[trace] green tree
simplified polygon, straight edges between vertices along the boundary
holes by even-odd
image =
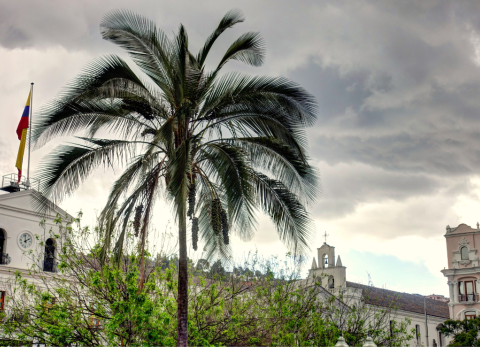
[[[0,313],[0,345],[29,345],[35,340],[48,345],[59,346],[75,345],[80,346],[175,346],[177,339],[177,262],[171,251],[172,244],[164,245],[156,257],[145,254],[146,272],[144,288],[140,293],[137,289],[140,276],[140,250],[133,246],[134,233],[131,226],[127,227],[127,247],[120,263],[111,255],[101,264],[98,233],[60,216],[57,220],[60,229],[48,231],[48,236],[64,242],[57,254],[58,273],[46,273],[38,266],[43,258],[42,251],[25,253],[33,265],[27,273],[17,272],[9,280],[6,310]],[[251,270],[240,275],[227,272],[221,275],[198,270],[193,262],[189,264],[189,337],[189,344],[195,346],[292,346],[333,346],[342,333],[350,346],[361,346],[369,334],[378,346],[405,346],[414,336],[406,331],[410,321],[397,319],[394,304],[378,309],[362,300],[333,296],[314,279],[301,280],[298,257],[263,259],[254,253],[248,257],[240,267]],[[253,275],[257,272],[268,275]],[[396,318],[395,325],[389,323]]]
[[[190,53],[187,32],[182,24],[173,38],[167,37],[151,20],[127,11],[113,11],[105,16],[101,24],[102,37],[124,48],[137,66],[149,80],[149,85],[118,56],[112,55],[96,60],[51,105],[35,125],[34,136],[37,146],[53,138],[84,131],[87,136],[80,138],[83,144],[63,146],[53,151],[40,170],[44,196],[56,202],[72,192],[99,166],[123,165],[124,171],[113,185],[106,206],[100,216],[103,237],[102,262],[112,247],[117,260],[121,259],[128,221],[133,218],[141,249],[139,291],[143,289],[145,278],[145,242],[154,203],[161,192],[172,203],[178,227],[179,249],[178,314],[178,346],[187,346],[188,302],[187,215],[192,221],[192,243],[195,250],[199,235],[204,243],[207,257],[228,258],[231,252],[229,245],[230,230],[246,240],[253,235],[255,226],[255,211],[260,208],[271,217],[282,240],[296,255],[306,251],[312,225],[305,206],[315,200],[317,193],[317,176],[307,158],[305,127],[313,124],[316,117],[316,101],[303,88],[285,78],[258,76],[253,77],[237,72],[221,73],[222,68],[230,61],[235,60],[254,66],[262,65],[264,58],[264,43],[258,33],[247,32],[233,42],[212,70],[207,69],[206,61],[213,45],[225,30],[245,20],[239,11],[228,11],[197,54]],[[100,130],[112,134],[114,138],[96,138]]]
[[[477,316],[475,319],[455,320],[450,319],[445,321],[440,327],[440,332],[444,335],[453,337],[453,339],[449,345],[450,346],[480,346],[480,317]]]

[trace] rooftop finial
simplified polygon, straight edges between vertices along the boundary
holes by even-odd
[[[327,240],[327,236],[328,236],[330,235],[326,233],[326,230],[323,236],[325,240],[324,243],[325,245]]]

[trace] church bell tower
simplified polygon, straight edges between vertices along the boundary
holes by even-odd
[[[346,267],[342,265],[340,255],[335,262],[335,247],[331,246],[324,242],[322,246],[317,249],[318,253],[318,264],[314,257],[311,268],[309,271],[309,278],[315,278],[316,281],[321,282],[323,287],[330,290],[341,288],[346,288]]]

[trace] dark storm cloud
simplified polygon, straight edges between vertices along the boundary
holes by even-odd
[[[472,37],[478,34],[479,12],[473,13],[472,2],[454,6],[444,3],[440,6],[426,2],[418,7],[411,4],[382,2],[374,4],[374,11],[386,16],[363,18],[361,9],[349,25],[360,28],[359,32],[351,31],[342,46],[340,37],[332,45],[338,52],[331,54],[327,40],[317,54],[301,66],[289,71],[288,75],[316,96],[319,103],[319,118],[315,127],[309,130],[309,139],[313,161],[322,162],[324,197],[313,213],[320,218],[336,218],[353,212],[361,204],[390,200],[400,201],[418,196],[434,196],[441,191],[454,201],[457,196],[467,193],[472,188],[468,178],[480,172],[480,70],[475,59],[476,49]],[[361,42],[365,50],[355,47]]]
[[[469,191],[468,178],[480,172],[480,96],[479,48],[474,45],[480,43],[480,3],[475,1],[310,1],[294,2],[265,0],[260,2],[206,1],[199,3],[176,1],[87,1],[69,2],[59,1],[37,2],[18,0],[0,3],[0,46],[10,49],[61,47],[69,51],[85,51],[88,58],[119,51],[113,44],[102,41],[99,26],[102,16],[113,9],[125,8],[150,17],[168,34],[177,29],[180,22],[186,25],[195,51],[228,9],[240,7],[246,15],[247,22],[227,33],[214,54],[217,59],[228,43],[245,30],[260,31],[267,42],[267,58],[264,68],[244,70],[254,74],[286,75],[299,83],[316,96],[319,103],[319,120],[308,132],[312,159],[323,171],[324,196],[318,208],[313,211],[318,216],[332,218],[352,213],[359,204],[385,200],[403,201],[416,196],[433,196],[442,190],[452,198]]]
[[[313,212],[314,213],[326,218],[333,218],[354,212],[356,206],[360,203],[369,203],[387,200],[394,200],[401,201],[409,198],[413,196],[426,196],[431,195],[438,191],[442,186],[442,182],[438,179],[422,175],[408,175],[380,170],[364,165],[356,165],[346,166],[323,167],[323,176],[328,179],[328,184],[325,189],[329,199],[323,199]]]
[[[310,63],[305,66],[290,73],[290,77],[306,87],[319,101],[319,119],[315,128],[309,130],[309,139],[314,159],[323,160],[330,164],[358,162],[389,170],[447,176],[469,175],[480,170],[480,97],[480,82],[468,81],[456,85],[452,91],[449,86],[441,86],[435,83],[435,76],[431,76],[427,94],[385,110],[372,109],[366,106],[369,98],[380,90],[387,95],[389,91],[396,92],[392,76],[382,75],[374,71],[369,72],[362,70],[341,74],[338,67],[322,67],[318,64]],[[473,70],[472,75],[478,75],[478,71]]]

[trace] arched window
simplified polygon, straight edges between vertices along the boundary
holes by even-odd
[[[4,230],[0,229],[0,265],[4,265],[8,263],[8,256],[9,255],[5,254],[5,243],[6,235]]]
[[[469,320],[471,319],[475,319],[476,317],[476,312],[474,311],[466,311],[465,314],[465,319]]]
[[[328,283],[329,290],[330,289],[334,289],[335,285],[334,282],[334,278],[333,276],[329,276]]]
[[[324,269],[325,268],[329,267],[328,259],[328,255],[324,255],[323,260],[324,267],[323,265]]]
[[[461,250],[461,260],[469,260],[469,252],[467,247],[462,247]]]
[[[56,272],[56,264],[54,260],[55,252],[55,244],[54,239],[50,238],[46,241],[45,245],[44,258],[43,271],[52,272]]]
[[[5,234],[4,230],[0,229],[0,254],[6,253],[5,252],[5,248],[4,250],[5,242]]]

